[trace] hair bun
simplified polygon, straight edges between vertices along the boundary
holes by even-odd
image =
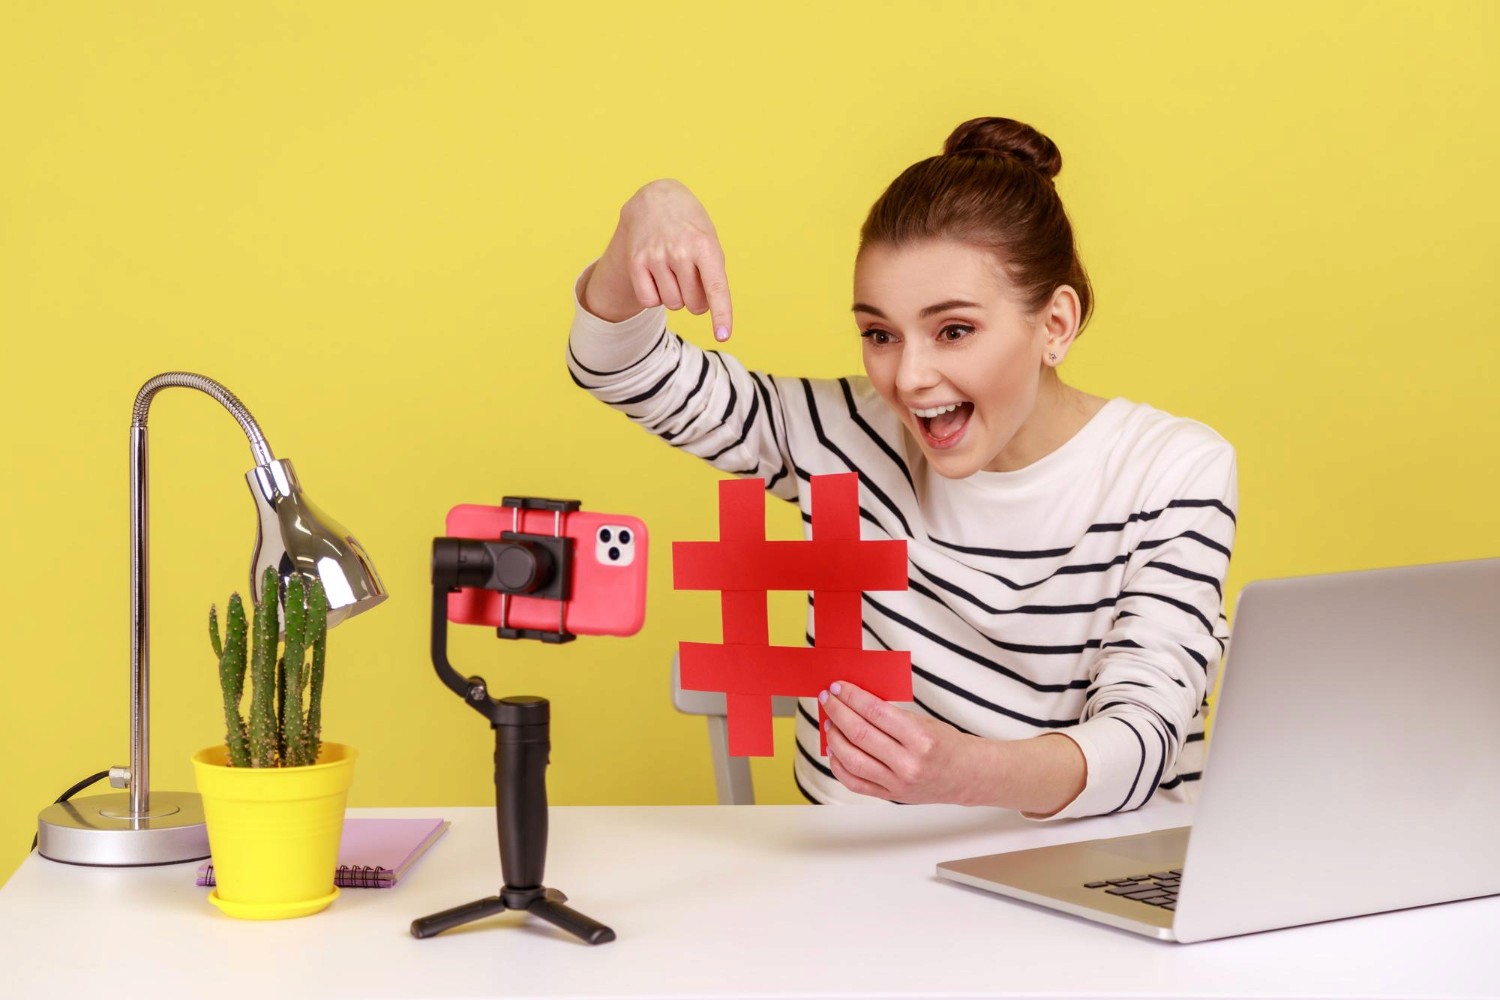
[[[1063,160],[1057,147],[1050,139],[1027,124],[1007,118],[993,117],[981,117],[964,122],[953,131],[946,141],[943,152],[948,155],[974,151],[982,151],[1007,157],[1020,162],[1037,171],[1050,180],[1060,172]]]

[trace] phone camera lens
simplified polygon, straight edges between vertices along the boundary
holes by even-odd
[[[619,560],[621,554],[619,548],[611,546],[608,550],[608,555],[611,561],[615,561]]]
[[[598,537],[603,543],[607,544],[612,541],[612,533],[610,529],[606,528],[600,529]]]
[[[619,540],[622,545],[628,545],[631,541],[631,536],[630,531],[622,529],[619,534]]]

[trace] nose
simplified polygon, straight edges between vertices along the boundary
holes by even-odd
[[[901,395],[915,395],[939,383],[942,377],[935,360],[925,344],[913,338],[903,343],[896,373],[896,388]]]

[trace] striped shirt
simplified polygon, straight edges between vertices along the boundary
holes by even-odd
[[[914,702],[908,707],[981,737],[1006,741],[1063,732],[1080,746],[1088,768],[1084,790],[1050,820],[1135,809],[1154,796],[1187,800],[1203,768],[1205,708],[1228,640],[1223,588],[1235,534],[1238,500],[1235,450],[1206,425],[1121,398],[1111,399],[1063,446],[1020,470],[947,479],[932,471],[909,433],[864,377],[821,379],[778,377],[747,370],[729,354],[701,349],[667,330],[665,307],[653,307],[617,324],[602,320],[581,307],[577,283],[567,362],[575,382],[657,436],[731,474],[766,479],[769,492],[799,506],[805,530],[811,525],[810,476],[858,472],[861,537],[907,542],[909,590],[862,595],[863,648],[911,651]],[[851,791],[835,779],[819,748],[816,702],[802,698],[797,715],[794,777],[804,796],[816,803],[881,801]],[[806,639],[814,640],[811,606]]]

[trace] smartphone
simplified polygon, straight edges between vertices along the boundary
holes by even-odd
[[[643,521],[630,516],[579,510],[560,514],[545,510],[465,504],[452,507],[446,518],[446,534],[450,537],[500,541],[502,532],[514,531],[548,536],[559,534],[573,540],[573,576],[571,598],[566,602],[528,596],[509,596],[478,588],[463,588],[449,595],[448,618],[453,623],[501,627],[503,602],[505,627],[586,634],[626,636],[636,634],[644,623],[647,587],[648,534]]]

